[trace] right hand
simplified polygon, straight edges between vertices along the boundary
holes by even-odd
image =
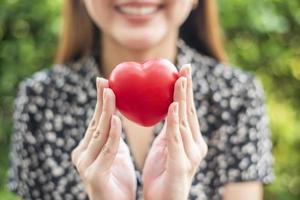
[[[88,195],[91,200],[112,200],[116,199],[121,200],[130,200],[135,199],[136,185],[136,179],[133,165],[128,148],[120,136],[121,134],[121,120],[114,114],[115,110],[115,96],[112,90],[108,88],[108,80],[101,78],[97,78],[97,102],[95,112],[83,139],[76,148],[72,151],[72,161],[79,173],[79,174],[83,181]]]

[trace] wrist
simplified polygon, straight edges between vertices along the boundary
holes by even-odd
[[[150,192],[144,191],[143,192],[143,199],[146,200],[187,200],[189,195],[190,187],[190,185],[185,187],[181,184],[172,189],[168,189],[164,191],[157,191],[149,193]]]

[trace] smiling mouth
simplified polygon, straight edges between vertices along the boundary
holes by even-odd
[[[127,4],[116,5],[115,8],[119,13],[127,15],[136,16],[142,16],[151,15],[156,13],[164,8],[164,5],[162,4],[144,3],[125,3]]]

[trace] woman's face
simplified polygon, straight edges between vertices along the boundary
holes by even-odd
[[[180,26],[185,20],[190,12],[192,7],[192,0],[84,0],[87,9],[90,16],[101,30],[105,37],[111,39],[126,48],[137,50],[145,49],[164,41],[164,40],[177,34]]]

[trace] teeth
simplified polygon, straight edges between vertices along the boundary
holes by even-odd
[[[159,9],[156,7],[133,7],[127,6],[125,7],[120,7],[120,11],[126,14],[135,15],[146,15],[151,14],[157,11]]]

